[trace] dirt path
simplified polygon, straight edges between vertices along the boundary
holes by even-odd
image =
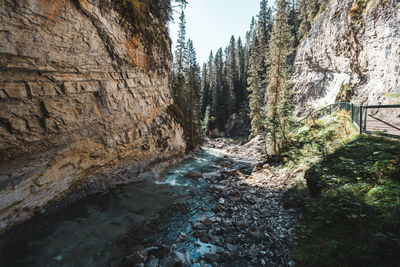
[[[400,136],[400,128],[397,127],[383,121],[379,119],[370,116],[367,117],[366,126],[366,130],[372,132],[383,132],[387,134],[398,136]]]

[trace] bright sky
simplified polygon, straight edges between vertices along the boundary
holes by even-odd
[[[250,26],[252,16],[256,16],[259,11],[259,0],[189,0],[185,10],[186,22],[186,38],[192,39],[196,50],[198,61],[201,65],[208,60],[209,54],[212,49],[214,53],[221,47],[225,48],[229,43],[231,35],[235,35],[235,37],[241,36],[243,42],[245,41],[244,37]],[[175,51],[178,28],[179,20],[179,14],[174,11],[174,22],[170,22],[170,34],[173,41],[172,50]],[[270,0],[270,5],[275,0]],[[180,12],[179,8],[175,9]]]

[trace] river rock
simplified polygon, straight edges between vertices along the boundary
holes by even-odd
[[[223,185],[216,185],[212,186],[213,191],[216,192],[222,192],[227,190],[227,187]]]
[[[190,171],[183,177],[190,178],[202,178],[203,176],[201,172],[197,171]]]
[[[229,243],[226,244],[227,249],[231,252],[234,252],[236,250],[236,246]]]
[[[215,223],[216,222],[220,222],[223,220],[219,217],[213,216],[215,217],[211,217],[210,220]]]
[[[206,235],[206,233],[204,231],[196,230],[195,229],[194,235],[199,238],[207,236]]]
[[[179,260],[176,258],[170,255],[166,257],[161,260],[159,265],[163,267],[173,267],[177,265],[175,264],[179,264]]]
[[[213,223],[212,220],[211,220],[208,218],[206,218],[203,222],[203,223],[205,226],[209,226]]]
[[[126,257],[127,261],[127,263],[143,263],[145,262],[147,257],[142,254],[142,252],[137,251],[135,252],[131,255]]]
[[[191,264],[190,257],[188,253],[184,253],[177,251],[175,251],[174,254],[176,259],[180,266],[190,266]]]
[[[146,266],[147,267],[157,267],[159,262],[159,259],[154,257],[155,256],[151,256],[150,260],[149,261]]]
[[[179,241],[186,241],[188,238],[187,234],[186,234],[182,232],[181,232],[178,238]]]
[[[203,236],[199,238],[202,243],[208,243],[209,241],[208,237],[204,236]]]
[[[228,176],[238,176],[239,174],[238,170],[236,169],[226,169],[228,170],[224,170],[222,173]]]
[[[217,172],[210,172],[208,173],[204,173],[202,174],[203,178],[207,179],[212,180],[220,178],[221,174]]]
[[[204,256],[205,261],[211,263],[218,262],[220,258],[221,257],[217,254],[213,253],[205,253]]]

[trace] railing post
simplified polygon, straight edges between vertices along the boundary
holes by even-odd
[[[368,108],[366,106],[365,110],[364,121],[364,131],[366,131],[367,117]]]
[[[352,103],[351,105],[351,115],[352,123],[354,123],[354,107]]]
[[[360,105],[360,109],[359,120],[359,124],[360,134],[362,134],[362,116],[363,106]]]

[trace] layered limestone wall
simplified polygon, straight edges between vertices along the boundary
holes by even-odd
[[[357,9],[356,0],[331,0],[328,4],[326,10],[314,20],[310,33],[302,42],[297,52],[295,61],[293,81],[295,85],[294,89],[296,93],[296,105],[298,113],[303,112],[309,108],[318,108],[339,101],[349,101],[362,104],[391,104],[400,103],[400,2],[396,0],[370,0],[366,8],[362,11],[361,15],[357,15]],[[400,114],[392,112],[393,119]]]
[[[182,129],[167,112],[167,108],[172,102],[170,83],[171,54],[169,50],[155,44],[145,47],[140,35],[131,30],[135,28],[113,8],[113,1],[98,0],[0,0],[0,231],[29,218],[53,202],[62,198],[71,192],[101,178],[104,184],[138,180],[142,172],[149,169],[156,163],[183,153],[185,149]],[[157,38],[169,44],[166,27]],[[157,20],[149,14],[150,19]]]

